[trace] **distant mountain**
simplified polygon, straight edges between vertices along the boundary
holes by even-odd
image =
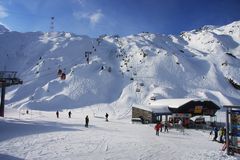
[[[153,96],[157,99],[166,98],[196,98],[211,99],[220,105],[231,104],[240,104],[240,35],[240,21],[237,21],[224,26],[205,26],[201,28],[187,32],[182,32],[179,36],[169,35],[154,34],[146,32],[124,37],[103,35],[96,39],[64,32],[52,33],[30,32],[32,33],[6,32],[0,33],[0,51],[1,55],[0,64],[0,70],[13,70],[18,71],[18,76],[24,81],[22,85],[7,88],[6,101],[8,107],[25,108],[29,108],[43,110],[56,110],[74,108],[102,104],[112,107],[115,113],[123,116],[129,113],[129,108],[133,103],[144,104],[148,104],[152,102]],[[66,79],[62,80],[57,74],[59,70],[66,74]]]
[[[9,28],[8,30],[4,25],[0,24],[0,33],[9,32]]]

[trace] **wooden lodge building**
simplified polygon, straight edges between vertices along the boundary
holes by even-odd
[[[133,121],[140,118],[143,123],[155,123],[163,120],[163,116],[165,116],[165,120],[168,120],[168,116],[173,115],[186,115],[188,119],[188,120],[192,117],[199,115],[204,116],[215,116],[215,114],[220,108],[220,107],[210,100],[194,99],[161,99],[155,101],[149,105],[133,105],[132,108],[132,119]]]

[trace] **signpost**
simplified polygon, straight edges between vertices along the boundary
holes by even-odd
[[[227,154],[230,155],[236,153],[240,154],[240,106],[224,106],[226,109],[226,142]]]

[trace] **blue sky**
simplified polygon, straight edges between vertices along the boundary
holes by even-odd
[[[110,35],[114,34],[125,35],[133,34],[145,31],[156,33],[169,34],[178,34],[182,31],[186,31],[198,28],[204,25],[224,25],[240,19],[240,0],[0,0],[0,23],[4,24],[12,30],[23,32],[34,31],[50,31],[50,17],[55,16],[55,30],[60,31],[73,32],[79,34],[84,34],[93,37],[106,33]]]

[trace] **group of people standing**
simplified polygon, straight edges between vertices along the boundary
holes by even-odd
[[[68,116],[70,119],[72,114],[70,110],[68,113]],[[57,109],[56,114],[57,118],[59,118],[59,111]]]
[[[164,124],[163,124],[160,122],[157,123],[154,128],[156,131],[156,135],[159,136],[159,131],[162,132],[164,126],[164,132],[168,132],[168,130],[169,124],[166,120]]]
[[[214,134],[212,135],[214,135],[213,140],[213,141],[217,141],[218,135],[219,137],[219,141],[220,143],[224,143],[226,140],[226,128],[225,127],[221,127],[219,130],[218,127],[214,127],[212,131],[211,129],[210,135]]]
[[[85,120],[85,127],[89,128],[88,127],[89,123],[89,119],[88,115],[86,115]],[[71,118],[72,113],[70,110],[68,113],[68,117]],[[108,113],[105,114],[106,121],[108,121],[108,117],[109,117]],[[59,112],[57,109],[56,114],[57,118],[59,118]]]

